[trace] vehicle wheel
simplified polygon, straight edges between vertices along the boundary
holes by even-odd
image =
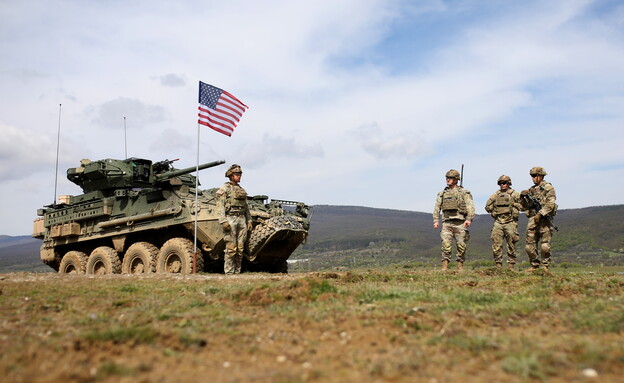
[[[121,267],[121,272],[125,274],[145,274],[154,273],[156,268],[156,260],[158,253],[158,248],[150,243],[146,242],[138,242],[131,245],[125,253]]]
[[[84,252],[78,251],[68,251],[63,257],[60,263],[58,272],[64,274],[84,274],[86,270],[87,260],[87,256]]]
[[[184,238],[172,238],[166,242],[160,249],[157,259],[156,269],[158,273],[170,273],[193,274],[193,243],[191,240]],[[203,272],[204,268],[203,256],[199,252],[197,259],[196,272]]]
[[[255,255],[257,251],[264,243],[275,230],[274,228],[263,223],[254,228],[249,237],[248,246],[248,253],[252,256],[251,260],[255,258],[253,255]]]
[[[86,269],[87,274],[105,275],[106,274],[119,274],[121,270],[121,262],[116,252],[113,248],[105,246],[101,246],[92,251],[88,259]]]

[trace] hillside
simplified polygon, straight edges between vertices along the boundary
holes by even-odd
[[[296,251],[291,258],[295,263],[291,264],[291,270],[317,270],[337,267],[374,266],[397,264],[433,265],[438,263],[440,242],[438,230],[433,229],[431,214],[427,213],[351,206],[314,206],[310,233],[307,243]],[[624,223],[620,218],[624,213],[624,205],[615,205],[577,209],[565,209],[558,212],[555,222],[559,229],[553,240],[554,263],[573,263],[589,265],[624,265]],[[28,236],[0,236],[0,272],[21,271],[33,271],[42,272],[52,271],[39,260],[38,252],[41,242]],[[477,215],[470,230],[471,237],[467,255],[468,262],[491,260],[490,237],[492,218],[488,215]],[[524,251],[524,236],[527,220],[523,215],[518,226],[522,239],[518,246],[519,261],[527,261]]]
[[[439,231],[432,228],[432,218],[430,213],[414,212],[347,206],[322,206],[315,206],[308,243],[297,251],[291,259],[306,260],[301,267],[313,270],[334,267],[374,266],[396,263],[437,264],[439,260],[440,246]],[[554,263],[574,263],[590,265],[624,265],[624,223],[619,218],[624,212],[624,205],[615,205],[577,209],[559,210],[554,223],[560,228],[553,238]],[[490,232],[493,220],[489,215],[477,215],[471,227],[467,261],[491,261]],[[522,239],[518,245],[518,261],[528,261],[524,249],[524,236],[528,219],[522,215],[519,224],[519,231]]]
[[[22,271],[41,272],[54,271],[39,260],[39,249],[42,242],[29,236],[0,236],[0,272],[5,273],[9,272]]]

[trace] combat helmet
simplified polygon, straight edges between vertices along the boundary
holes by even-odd
[[[239,164],[232,164],[228,169],[225,174],[225,177],[229,178],[230,177],[234,174],[237,173],[242,174],[242,170]]]
[[[512,185],[511,178],[509,176],[505,175],[502,175],[498,178],[497,183],[499,186],[502,180],[503,181],[507,181],[509,185]]]
[[[531,167],[529,174],[535,174],[543,176],[547,175],[547,173],[544,168],[540,167],[533,167],[532,169]]]
[[[446,171],[445,177],[448,178],[453,178],[459,180],[461,179],[459,171],[455,170],[456,169],[452,169],[447,172]]]

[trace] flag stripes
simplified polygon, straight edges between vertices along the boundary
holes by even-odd
[[[208,127],[220,133],[230,136],[233,132],[240,120],[243,114],[248,108],[245,104],[230,93],[221,89],[199,81],[199,101],[198,114],[199,118],[198,123]]]

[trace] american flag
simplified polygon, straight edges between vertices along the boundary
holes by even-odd
[[[216,131],[226,135],[230,137],[241,118],[248,107],[234,96],[227,91],[199,81],[199,118],[198,123],[207,126]]]

